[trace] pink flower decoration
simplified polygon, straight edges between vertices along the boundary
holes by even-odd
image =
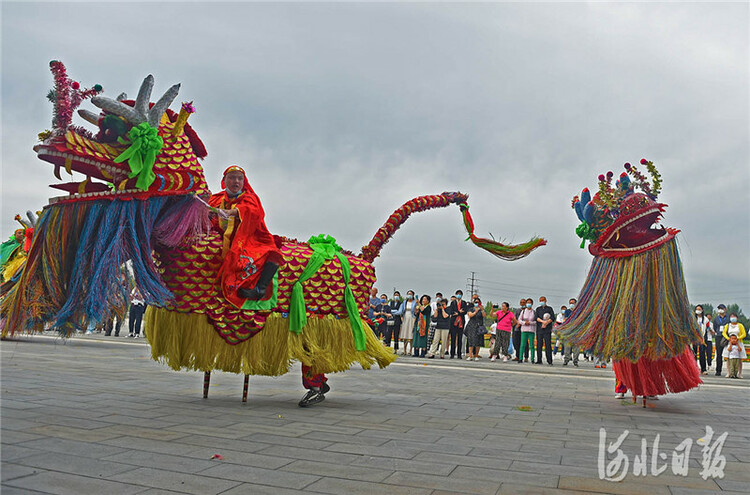
[[[640,163],[643,165],[645,165],[649,162],[644,158],[643,157],[640,161]]]

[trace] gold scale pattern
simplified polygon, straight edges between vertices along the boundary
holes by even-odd
[[[313,252],[309,246],[291,239],[283,238],[281,250],[284,260],[278,274],[278,306],[271,311],[251,311],[238,309],[227,302],[221,294],[217,276],[222,259],[222,238],[220,233],[213,231],[192,245],[167,251],[156,251],[155,256],[157,266],[166,284],[175,296],[165,309],[185,313],[204,313],[219,335],[229,344],[237,344],[247,340],[262,329],[268,316],[275,311],[287,316],[292,288],[307,264]],[[344,301],[344,280],[339,260],[335,258],[326,262],[315,275],[303,283],[308,318],[323,317],[331,314],[339,318],[348,318]],[[375,282],[374,269],[370,263],[351,255],[347,255],[351,268],[350,285],[361,314],[366,314],[369,301],[369,290]]]

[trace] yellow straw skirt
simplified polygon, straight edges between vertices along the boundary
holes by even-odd
[[[375,364],[384,369],[397,358],[390,349],[382,344],[367,324],[363,322],[367,345],[365,351],[356,351],[349,319],[337,319],[332,316],[321,318],[309,318],[307,324],[299,335],[289,331],[288,320],[275,313],[268,318],[262,331],[246,341],[235,345],[228,345],[210,324],[204,314],[175,312],[156,307],[148,307],[145,317],[145,334],[151,346],[153,359],[166,364],[175,370],[211,371],[215,370],[252,375],[277,376],[287,373],[293,361],[297,360],[311,367],[314,373],[327,373],[345,371],[357,362],[365,369],[369,369]]]

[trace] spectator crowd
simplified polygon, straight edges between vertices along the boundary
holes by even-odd
[[[433,359],[465,359],[472,362],[482,359],[480,349],[489,348],[489,360],[553,366],[556,357],[565,366],[571,364],[577,368],[581,359],[594,363],[594,368],[607,368],[607,360],[588,349],[580,349],[568,345],[556,335],[556,329],[568,319],[578,302],[573,297],[557,311],[548,302],[546,296],[540,296],[536,305],[533,298],[521,299],[517,307],[512,307],[507,301],[497,305],[485,305],[477,293],[465,299],[462,290],[458,290],[448,298],[438,291],[434,297],[426,295],[417,296],[413,290],[407,291],[405,298],[396,290],[391,299],[372,288],[368,316],[374,332],[399,355]],[[693,351],[703,374],[707,374],[715,362],[715,375],[721,377],[723,358],[731,362],[726,377],[742,378],[742,359],[747,357],[742,341],[747,334],[736,313],[726,314],[726,306],[720,303],[716,316],[704,315],[702,305],[695,306],[696,323],[703,333],[703,340],[694,344]]]

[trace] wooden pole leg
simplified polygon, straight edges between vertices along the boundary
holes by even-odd
[[[209,371],[204,372],[203,394],[203,398],[206,399],[208,396],[209,387],[210,383],[210,378],[211,372]]]
[[[249,375],[245,374],[244,377],[243,391],[242,398],[242,402],[245,403],[247,402],[248,388],[249,379]]]

